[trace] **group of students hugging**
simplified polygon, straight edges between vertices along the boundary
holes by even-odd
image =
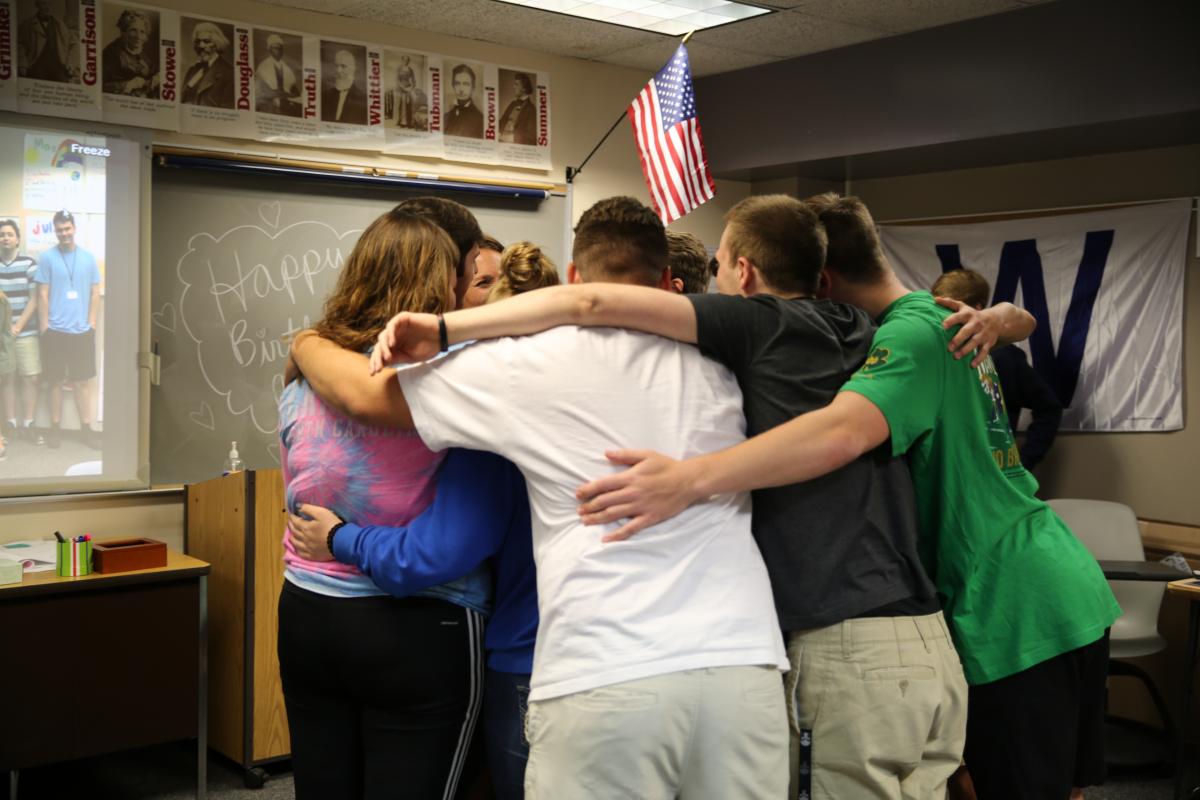
[[[480,738],[495,797],[568,800],[928,799],[971,789],[983,800],[1063,800],[1103,778],[1102,727],[1109,628],[1120,612],[1097,563],[1036,492],[1037,482],[1021,464],[989,351],[1030,335],[1033,317],[1008,303],[982,309],[905,287],[884,258],[870,212],[857,198],[827,194],[801,200],[781,195],[748,197],[729,210],[714,262],[717,293],[681,294],[669,263],[668,235],[655,212],[630,197],[602,199],[579,218],[565,285],[512,278],[552,266],[532,244],[497,252],[466,207],[438,197],[407,200],[369,225],[355,247],[317,325],[295,338],[279,410],[288,511],[278,645],[298,798],[468,797],[477,781],[472,742]]]

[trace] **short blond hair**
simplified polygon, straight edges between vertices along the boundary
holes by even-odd
[[[931,292],[936,296],[942,296],[958,300],[970,306],[980,308],[987,307],[991,291],[987,279],[977,272],[969,269],[961,268],[945,272],[937,279],[931,288]]]
[[[530,242],[522,241],[511,245],[502,252],[497,280],[488,294],[486,302],[491,303],[529,291],[545,287],[559,285],[560,279],[556,265],[542,251],[538,246]]]

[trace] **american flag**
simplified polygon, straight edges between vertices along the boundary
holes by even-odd
[[[629,112],[644,174],[656,209],[665,224],[680,218],[715,196],[715,184],[709,172],[696,113],[695,99],[686,47],[681,44],[669,61],[648,83],[630,105]]]

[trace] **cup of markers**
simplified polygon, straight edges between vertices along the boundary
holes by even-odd
[[[88,575],[92,572],[92,546],[90,533],[72,538],[65,538],[56,530],[57,546],[56,575],[63,577],[68,577]]]

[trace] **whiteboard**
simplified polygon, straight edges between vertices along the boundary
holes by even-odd
[[[319,320],[323,302],[360,233],[373,219],[403,199],[430,191],[320,184],[295,178],[230,175],[155,167],[152,186],[151,337],[162,359],[160,384],[151,388],[150,462],[152,483],[189,483],[219,475],[232,440],[249,469],[279,467],[277,404],[287,350],[284,337]],[[446,193],[473,210],[483,230],[505,243],[525,239],[540,244],[563,270],[566,265],[567,198],[555,195],[540,201]]]

